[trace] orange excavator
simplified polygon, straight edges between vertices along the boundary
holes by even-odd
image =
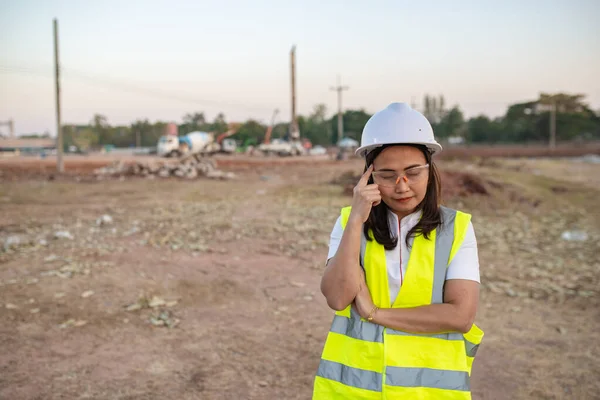
[[[228,123],[228,130],[218,135],[215,140],[219,147],[221,152],[227,153],[231,153],[235,152],[237,145],[234,141],[230,141],[224,140],[227,138],[237,133],[242,124],[239,123]]]
[[[273,131],[275,119],[279,111],[278,109],[275,109],[273,114],[270,126],[268,127],[263,140],[263,144],[268,144],[270,143],[270,139]]]

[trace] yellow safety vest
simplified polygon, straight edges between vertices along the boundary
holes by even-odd
[[[326,340],[314,385],[313,400],[388,399],[427,400],[471,400],[470,377],[473,359],[485,333],[475,325],[465,334],[454,332],[438,334],[417,334],[394,330],[369,322],[362,318],[350,307],[336,313]],[[384,246],[374,240],[368,241],[361,259],[368,287],[375,305],[382,308],[406,308],[443,303],[443,289],[447,268],[464,239],[471,215],[441,206],[442,225],[430,233],[429,240],[418,234],[413,243],[403,284],[394,303],[390,304],[388,279]],[[346,226],[351,207],[344,207],[341,213],[342,228]]]

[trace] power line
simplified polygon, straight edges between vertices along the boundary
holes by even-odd
[[[245,104],[222,101],[209,100],[196,98],[187,94],[168,91],[162,89],[150,88],[128,82],[122,79],[117,79],[110,77],[83,73],[74,69],[64,67],[60,69],[63,80],[67,78],[78,80],[90,84],[103,87],[108,87],[123,91],[150,96],[158,97],[188,103],[194,103],[201,104],[205,106],[220,107],[229,106],[251,112],[258,112],[273,111],[269,108],[260,106],[249,106]],[[49,68],[34,67],[10,66],[0,65],[0,73],[32,75],[46,77],[52,77]]]

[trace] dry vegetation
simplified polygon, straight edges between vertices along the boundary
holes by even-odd
[[[236,173],[236,181],[131,178],[97,181],[74,174],[50,181],[33,165],[25,178],[5,165],[0,195],[0,316],[0,399],[308,399],[331,315],[318,289],[330,231],[341,207],[350,202],[344,191],[344,180],[361,172],[359,162],[239,162],[227,158],[218,167]],[[600,392],[600,349],[598,344],[600,291],[600,216],[597,206],[599,166],[566,161],[487,160],[441,162],[448,205],[472,213],[479,244],[483,285],[477,323],[487,332],[474,367],[473,391],[476,399],[594,399]],[[582,234],[586,240],[565,240]]]

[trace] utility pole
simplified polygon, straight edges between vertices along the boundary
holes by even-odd
[[[557,110],[556,102],[557,101],[553,100],[550,111],[550,139],[549,146],[551,151],[554,151],[556,147],[556,108]]]
[[[295,74],[296,70],[295,63],[295,51],[296,47],[294,45],[291,50],[290,55],[291,81],[291,120],[289,133],[292,140],[299,138],[299,128],[297,123],[296,108],[296,89]]]
[[[54,36],[54,44],[55,66],[56,99],[56,107],[57,129],[57,169],[59,173],[64,173],[63,152],[63,139],[61,121],[60,92],[60,81],[59,54],[58,31],[58,22],[56,18],[53,20]]]
[[[338,97],[338,143],[342,139],[343,135],[343,126],[342,103],[342,92],[350,88],[347,86],[341,86],[340,77],[338,74],[337,79],[337,87],[331,87],[330,90],[337,91]]]

